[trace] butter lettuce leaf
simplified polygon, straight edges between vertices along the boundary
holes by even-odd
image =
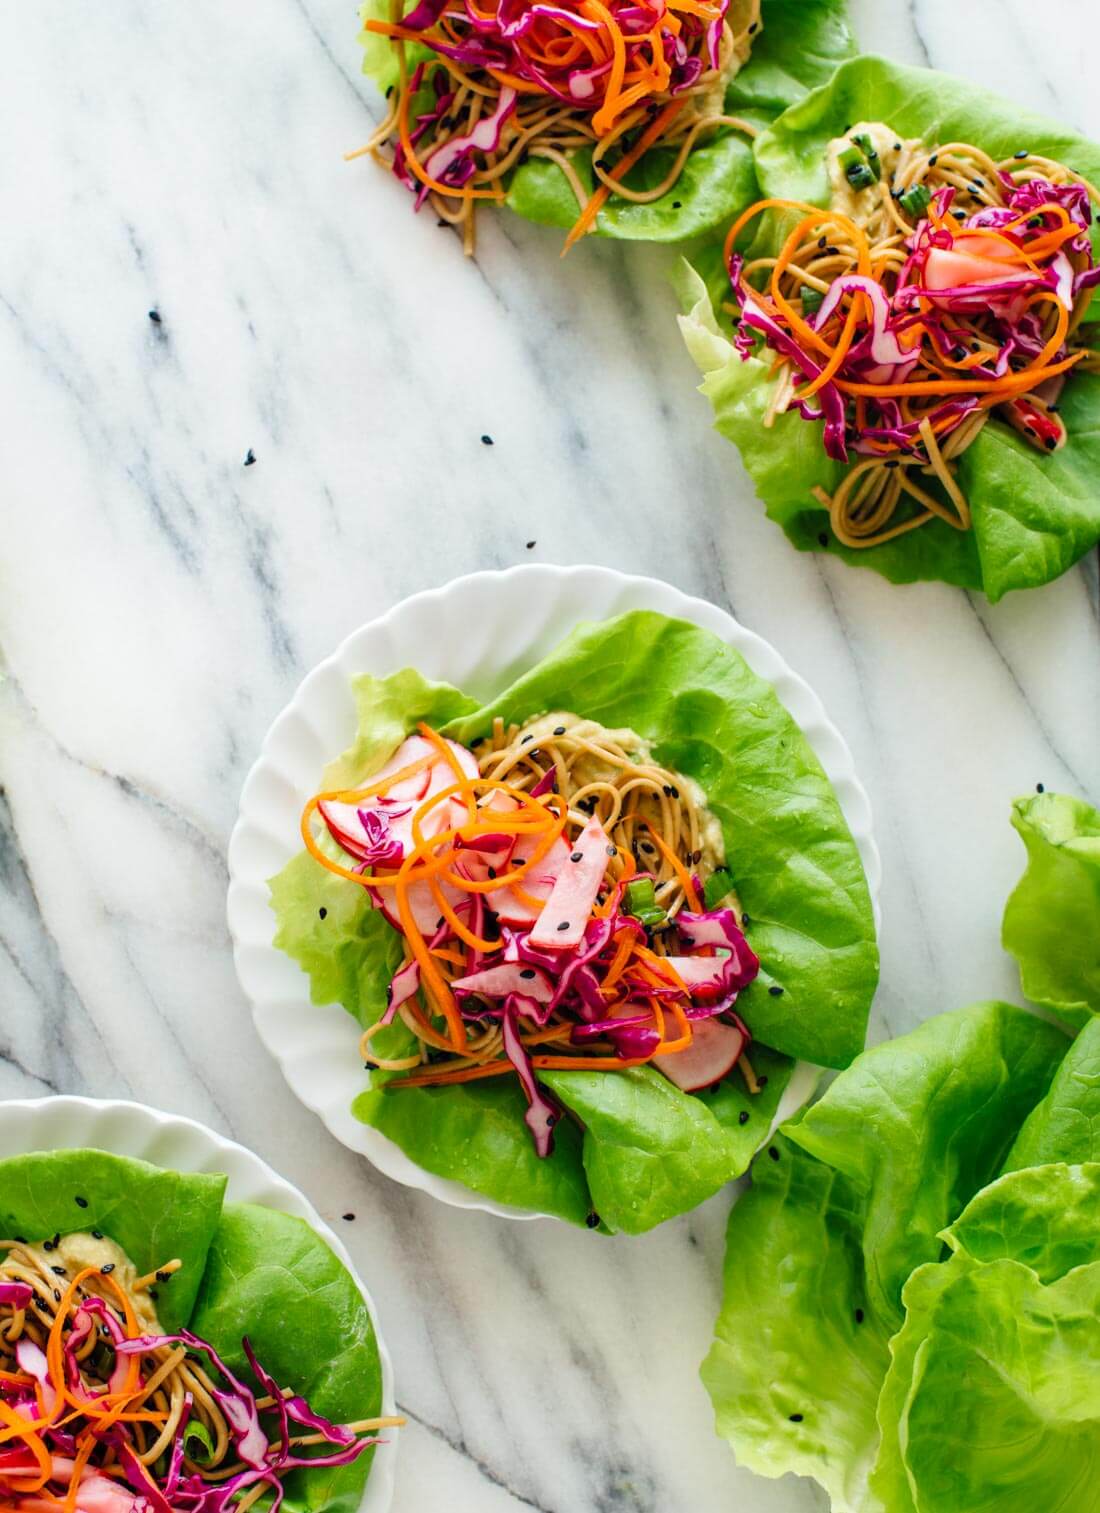
[[[1027,869],[1006,904],[1002,932],[1003,945],[1019,962],[1022,989],[1030,1000],[1047,1006],[1070,1024],[1081,1026],[1100,1013],[1100,812],[1084,801],[1052,792],[1017,800],[1013,805],[1012,822],[1027,848]]]
[[[20,1236],[32,1244],[56,1235],[96,1230],[117,1243],[143,1276],[175,1258],[184,1264],[160,1290],[157,1306],[159,1320],[170,1330],[185,1324],[190,1316],[222,1208],[226,1179],[223,1175],[167,1171],[146,1162],[91,1148],[30,1153],[0,1161],[0,1237]]]
[[[1058,1161],[1073,1162],[1100,1162],[1100,1019],[1094,1019],[1077,1037],[1060,1065],[1047,1094],[1028,1116],[1015,1140],[1005,1164],[1006,1171]]]
[[[867,1196],[844,1175],[814,1159],[789,1139],[790,1125],[755,1159],[751,1188],[732,1209],[727,1230],[722,1302],[712,1346],[700,1373],[714,1405],[717,1432],[729,1442],[741,1464],[769,1478],[792,1473],[816,1478],[830,1493],[834,1513],[859,1513],[866,1505],[866,1480],[877,1450],[876,1403],[887,1368],[889,1331],[868,1307],[862,1243],[867,1219]]]
[[[753,1164],[751,1189],[734,1208],[728,1226],[724,1295],[713,1347],[702,1370],[719,1429],[742,1463],[770,1477],[792,1472],[815,1477],[830,1493],[836,1513],[870,1513],[882,1506],[867,1484],[880,1442],[876,1408],[889,1365],[889,1342],[904,1322],[903,1288],[916,1268],[942,1260],[946,1229],[974,1195],[997,1176],[1019,1125],[1047,1088],[1069,1041],[1059,1029],[1016,1007],[991,1001],[944,1014],[897,1040],[868,1050],[836,1078],[819,1102],[785,1126]]]
[[[892,1329],[901,1324],[901,1287],[917,1266],[941,1254],[940,1232],[984,1184],[997,1174],[1028,1111],[1044,1095],[1069,1044],[1063,1032],[1019,1007],[993,1001],[937,1016],[909,1034],[866,1051],[791,1131],[789,1136],[811,1154],[856,1182],[869,1198],[864,1248],[870,1306]]]
[[[800,550],[826,550],[854,565],[874,568],[895,583],[934,578],[982,591],[993,601],[1012,589],[1036,586],[1058,577],[1100,540],[1100,499],[1093,482],[1100,464],[1100,378],[1089,373],[1071,376],[1059,404],[1070,440],[1056,455],[1040,455],[1006,424],[993,418],[960,460],[957,474],[973,511],[973,530],[959,533],[938,520],[880,546],[854,550],[844,547],[831,532],[828,513],[810,494],[816,484],[832,492],[843,470],[824,455],[819,426],[787,413],[766,431],[762,423],[771,381],[755,358],[743,364],[727,341],[728,322],[718,320],[706,291],[719,292],[712,249],[693,254],[698,278],[681,277],[681,332],[705,379],[701,391],[711,400],[718,431],[734,442],[768,512]],[[888,122],[901,135],[933,141],[970,141],[1000,159],[1022,148],[1065,163],[1094,182],[1100,174],[1100,147],[1060,125],[1019,110],[1013,103],[948,75],[863,56],[842,64],[830,81],[790,107],[755,141],[754,154],[762,195],[826,204],[829,197],[824,158],[828,142],[856,119]]]
[[[252,1204],[227,1204],[224,1209],[210,1249],[202,1285],[190,1327],[213,1346],[232,1369],[247,1379],[251,1373],[240,1341],[247,1335],[261,1363],[284,1385],[303,1395],[315,1411],[341,1424],[379,1415],[382,1405],[381,1361],[369,1311],[354,1278],[325,1242],[304,1220]],[[284,1507],[295,1513],[357,1513],[374,1451],[369,1448],[348,1466],[295,1471],[286,1478]]]

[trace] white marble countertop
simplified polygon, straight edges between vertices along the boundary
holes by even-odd
[[[41,0],[7,15],[0,78],[8,150],[0,156],[0,381],[3,385],[0,638],[8,679],[0,690],[0,1097],[69,1092],[130,1096],[196,1116],[251,1146],[304,1189],[350,1244],[379,1302],[408,1417],[394,1513],[761,1513],[821,1507],[810,1487],[751,1478],[716,1437],[697,1373],[716,1307],[727,1196],[641,1240],[604,1241],[548,1224],[512,1225],[443,1208],[365,1169],[294,1102],[256,1039],[233,972],[224,918],[225,849],[242,780],[266,728],[305,671],[351,629],[407,593],[469,570],[527,560],[596,561],[660,576],[721,603],[770,640],[817,689],[852,747],[874,805],[885,866],[883,972],[874,1033],[896,1032],[941,1009],[1016,988],[998,944],[1000,906],[1023,861],[1007,819],[1008,800],[1040,782],[1100,799],[1100,676],[1096,556],[1052,586],[989,606],[941,585],[896,589],[871,574],[794,553],[754,503],[733,451],[717,437],[676,332],[663,251],[589,243],[560,263],[558,238],[506,216],[484,217],[478,264],[372,167],[340,158],[364,138],[376,100],[360,76],[352,0],[78,6]],[[1081,0],[858,0],[855,19],[865,47],[954,69],[1100,136],[1095,66],[1100,23]]]

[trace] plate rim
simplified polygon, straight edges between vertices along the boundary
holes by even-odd
[[[238,981],[250,1006],[257,1034],[277,1063],[294,1096],[321,1119],[330,1134],[393,1179],[452,1206],[514,1220],[531,1220],[551,1217],[529,1209],[500,1204],[455,1181],[424,1170],[384,1134],[304,1091],[292,1072],[296,1051],[282,1043],[272,1005],[249,988],[246,953],[257,948],[247,931],[247,901],[260,893],[267,904],[267,878],[258,879],[241,866],[241,858],[259,827],[252,812],[266,776],[277,771],[273,753],[281,737],[336,672],[344,679],[347,661],[355,662],[357,643],[390,633],[399,617],[429,613],[451,596],[477,589],[502,593],[525,580],[562,590],[567,583],[588,577],[614,587],[619,596],[637,597],[635,608],[655,608],[654,599],[667,601],[657,612],[687,620],[715,634],[743,656],[753,672],[769,684],[804,734],[833,787],[864,867],[877,934],[881,928],[881,858],[875,838],[871,805],[847,742],[829,717],[818,694],[769,641],[742,624],[732,613],[660,579],[592,564],[521,563],[505,569],[480,569],[402,598],[384,612],[352,630],[300,680],[291,697],[270,724],[244,782],[228,849],[227,919]],[[823,1071],[800,1062],[761,1146],[779,1125],[808,1101]],[[329,1010],[344,1020],[351,1018],[340,1005],[314,1006],[301,969],[302,1003],[318,1018]],[[261,948],[284,959],[273,943],[275,920],[269,908],[270,927]],[[372,670],[360,663],[351,675]]]
[[[367,1307],[379,1353],[382,1382],[382,1412],[385,1417],[397,1413],[393,1364],[381,1330],[377,1306],[346,1246],[302,1190],[249,1147],[192,1118],[131,1099],[97,1098],[72,1094],[55,1094],[31,1099],[5,1099],[0,1102],[0,1160],[34,1151],[91,1148],[127,1154],[107,1145],[75,1146],[68,1142],[36,1143],[27,1150],[9,1148],[8,1122],[24,1115],[33,1138],[40,1142],[44,1137],[35,1127],[37,1121],[61,1120],[77,1111],[105,1121],[121,1116],[135,1132],[162,1133],[180,1130],[205,1143],[214,1162],[227,1155],[226,1165],[239,1165],[280,1194],[285,1193],[289,1208],[280,1210],[302,1219],[325,1241],[350,1274]],[[386,1440],[376,1448],[358,1513],[389,1513],[394,1490],[400,1430],[391,1430]],[[233,1171],[226,1171],[230,1185],[234,1179]],[[162,1165],[161,1170],[183,1170]]]

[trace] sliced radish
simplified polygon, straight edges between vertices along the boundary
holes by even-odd
[[[575,946],[582,940],[611,855],[615,850],[599,821],[592,817],[576,840],[554,883],[550,896],[531,932],[532,944],[552,949],[567,949]]]
[[[521,995],[540,1004],[548,1004],[553,997],[554,983],[546,971],[538,967],[520,962],[503,962],[451,982],[452,989],[457,995],[476,994],[492,999],[502,999],[511,994]]]
[[[439,760],[436,749],[426,738],[414,734],[405,740],[386,764],[368,779],[364,785],[374,787],[383,782],[392,774],[417,762],[427,759]],[[395,783],[387,789],[382,790],[385,798],[395,801],[415,800],[423,797],[427,790],[432,766],[428,765],[421,772]]]
[[[373,865],[394,865],[402,860],[408,848],[408,833],[412,810],[411,805],[382,809],[367,802],[360,806],[326,800],[319,803],[318,808],[334,840],[347,852],[361,862]]]
[[[746,1036],[741,1030],[716,1018],[693,1022],[693,1041],[684,1051],[655,1056],[652,1063],[675,1085],[685,1092],[691,1092],[718,1082],[730,1072],[745,1048]]]
[[[678,976],[692,998],[704,1002],[727,996],[730,971],[729,964],[731,953],[727,948],[719,955],[711,957],[696,956],[664,958],[665,962]]]
[[[558,875],[568,863],[571,853],[569,847],[559,836],[547,852],[529,871],[525,868],[521,886],[524,891],[540,901],[539,908],[531,908],[517,897],[510,886],[504,886],[487,895],[488,905],[502,922],[515,926],[532,925],[540,916],[542,905],[549,899]],[[516,843],[511,860],[512,869],[520,862],[527,863],[539,844],[539,837],[521,836]]]
[[[1011,282],[1031,281],[1034,276],[1028,273],[1010,274],[1002,262],[956,250],[932,247],[927,254],[924,272],[924,285],[930,290],[940,292],[987,283],[1007,284]]]
[[[433,936],[439,927],[442,914],[426,879],[411,884],[405,891],[413,919],[421,935],[427,937]],[[378,906],[389,922],[400,932],[404,933],[397,907],[395,889],[377,889]],[[469,894],[442,880],[439,884],[441,893],[454,911],[458,912],[460,904],[468,907]]]

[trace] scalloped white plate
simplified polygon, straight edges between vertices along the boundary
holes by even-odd
[[[380,1332],[376,1308],[343,1244],[302,1194],[251,1151],[192,1120],[133,1102],[59,1096],[40,1099],[0,1102],[0,1159],[39,1151],[90,1148],[144,1160],[163,1168],[187,1172],[215,1172],[227,1175],[227,1200],[264,1205],[304,1220],[320,1235],[352,1275],[367,1305],[378,1346],[382,1372],[382,1414],[396,1413],[392,1364]],[[359,1513],[387,1513],[392,1501],[397,1453],[397,1431],[391,1430],[376,1449]]]
[[[531,1211],[497,1204],[448,1179],[424,1171],[382,1133],[355,1120],[350,1107],[367,1082],[358,1053],[359,1027],[339,1005],[312,1006],[306,974],[272,944],[275,925],[266,882],[300,850],[299,816],[328,762],[351,744],[357,727],[351,680],[364,672],[383,676],[410,665],[429,678],[449,682],[476,697],[488,698],[551,650],[578,622],[604,620],[630,610],[647,609],[696,623],[726,641],[770,684],[803,730],[833,784],[863,861],[878,924],[879,855],[872,834],[870,805],[846,745],[808,685],[789,668],[774,649],[719,608],[658,581],[594,566],[525,565],[505,571],[473,574],[410,598],[356,632],[307,676],[270,730],[245,784],[229,850],[228,916],[238,977],[251,1002],[258,1034],[279,1063],[293,1092],[324,1121],[331,1133],[390,1177],[456,1206],[513,1218],[544,1217]],[[784,1094],[775,1123],[791,1116],[811,1095],[820,1072],[800,1064]]]

